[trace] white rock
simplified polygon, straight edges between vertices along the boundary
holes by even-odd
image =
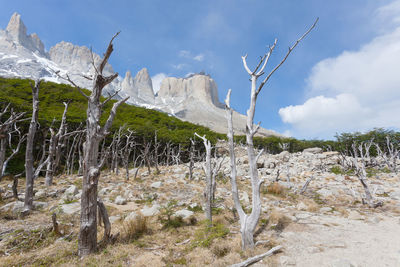
[[[313,147],[315,148],[308,148],[303,150],[303,153],[310,153],[315,154],[322,153],[323,151],[323,149],[318,147]]]
[[[323,188],[321,189],[316,192],[325,198],[329,197],[333,195],[332,191],[331,191],[327,189]]]
[[[183,217],[181,218],[186,219],[188,218],[194,214],[192,211],[184,209],[176,211],[174,215],[178,217]]]
[[[73,203],[60,205],[60,210],[63,214],[64,213],[68,215],[71,215],[80,211],[81,204],[79,202],[75,202]]]
[[[159,206],[161,205],[155,204],[151,207],[145,206],[145,207],[141,209],[141,213],[146,217],[153,216],[158,214],[161,207]]]
[[[68,187],[64,193],[64,195],[74,195],[78,193],[78,188],[74,185],[72,185]]]
[[[115,199],[114,203],[120,205],[125,205],[127,202],[127,200],[121,196],[117,196]]]
[[[162,186],[162,182],[160,181],[156,182],[155,182],[151,184],[151,187],[157,189],[161,187]]]
[[[365,216],[363,216],[358,212],[354,210],[353,210],[351,211],[350,211],[348,215],[348,219],[357,220],[361,220],[365,219]]]

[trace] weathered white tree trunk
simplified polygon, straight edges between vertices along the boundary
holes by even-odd
[[[5,175],[5,171],[8,163],[18,152],[21,144],[24,140],[24,136],[22,136],[18,128],[17,128],[16,124],[26,112],[20,113],[16,113],[11,109],[9,117],[3,122],[1,122],[2,117],[7,113],[10,106],[9,103],[0,113],[0,180],[3,175]],[[12,138],[12,133],[18,132],[19,142],[16,149],[13,149],[11,140]],[[6,158],[6,153],[7,145],[12,150],[12,154]],[[11,129],[14,128],[14,130]]]
[[[65,131],[66,123],[66,116],[68,109],[68,103],[64,102],[64,104],[65,108],[62,116],[61,123],[59,129],[57,133],[54,133],[54,130],[50,128],[51,134],[49,146],[49,151],[47,164],[45,180],[45,185],[50,187],[53,183],[53,178],[55,170],[55,158],[57,150],[58,143],[60,140]]]
[[[314,23],[289,49],[286,55],[276,67],[272,69],[270,73],[266,77],[258,87],[257,84],[257,79],[265,74],[264,70],[273,51],[277,42],[276,38],[274,43],[270,48],[268,52],[261,57],[259,62],[254,71],[250,70],[247,64],[247,55],[242,58],[244,67],[250,77],[251,84],[250,101],[250,105],[247,111],[246,136],[247,152],[252,189],[252,210],[249,215],[244,212],[241,206],[239,199],[236,181],[236,162],[234,152],[233,130],[232,117],[232,110],[230,106],[230,89],[225,101],[226,105],[228,126],[228,140],[230,149],[231,167],[231,175],[232,191],[235,207],[239,215],[242,240],[242,249],[254,248],[254,239],[253,235],[259,220],[261,209],[260,188],[263,182],[258,176],[257,165],[257,160],[263,151],[261,151],[256,155],[253,142],[253,139],[259,128],[259,124],[255,125],[254,123],[254,119],[257,97],[263,87],[272,75],[285,61],[292,51],[297,45],[315,26],[318,20],[318,18]]]
[[[38,94],[41,81],[37,80],[33,86],[31,83],[32,93],[32,108],[33,106],[32,116],[27,137],[26,151],[25,158],[25,169],[26,183],[24,205],[24,209],[27,213],[33,209],[33,197],[34,175],[34,166],[33,149],[34,139],[37,127],[38,114],[39,108],[39,99]]]
[[[223,158],[219,161],[215,158],[213,163],[211,156],[212,149],[211,142],[207,140],[205,136],[201,136],[196,133],[194,134],[202,139],[206,150],[206,159],[205,163],[203,167],[206,177],[206,186],[204,194],[205,196],[206,202],[205,215],[211,226],[212,222],[212,209],[214,201],[215,189],[216,182],[215,180],[219,170],[221,167],[223,160]]]
[[[128,99],[128,97],[117,102],[113,105],[108,118],[104,126],[100,127],[100,118],[102,114],[104,105],[114,97],[118,92],[108,98],[103,102],[100,101],[103,88],[117,78],[118,73],[108,76],[103,76],[103,70],[107,63],[110,56],[113,51],[113,40],[120,33],[117,33],[111,40],[102,60],[99,65],[95,66],[94,60],[92,63],[95,69],[92,92],[88,97],[67,75],[67,80],[77,88],[80,92],[88,101],[86,128],[86,140],[83,145],[83,180],[81,202],[80,231],[79,230],[78,253],[80,258],[96,251],[97,247],[97,190],[100,173],[100,169],[103,162],[99,162],[99,145],[101,141],[107,135],[115,117],[117,108]]]

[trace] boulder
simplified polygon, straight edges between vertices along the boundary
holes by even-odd
[[[318,147],[313,147],[315,148],[308,148],[303,150],[303,153],[307,153],[318,154],[323,152],[323,149]]]
[[[115,199],[114,203],[118,205],[125,205],[127,202],[127,200],[121,196],[117,196]]]
[[[153,188],[157,189],[161,187],[162,186],[162,182],[158,181],[159,182],[155,182],[151,184],[151,188]]]
[[[187,219],[193,215],[194,213],[192,211],[184,209],[176,211],[174,215],[178,217],[182,217],[183,219]]]
[[[73,203],[60,205],[60,211],[65,214],[70,215],[74,214],[80,211],[80,207],[81,207],[79,202],[75,202]]]
[[[153,216],[158,214],[161,207],[160,205],[156,204],[155,204],[151,207],[145,206],[145,207],[141,209],[141,214],[142,212],[143,216],[148,217]]]

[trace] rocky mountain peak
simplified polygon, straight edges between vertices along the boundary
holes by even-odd
[[[17,41],[22,40],[27,34],[27,29],[22,20],[20,14],[16,13],[14,13],[11,18],[6,29],[7,32]]]
[[[24,47],[33,52],[46,56],[43,43],[42,42],[36,33],[30,34],[32,35],[27,35],[27,29],[21,18],[20,14],[14,13],[11,18],[6,29],[8,36],[16,43]]]

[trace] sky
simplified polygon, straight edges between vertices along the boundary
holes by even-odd
[[[336,133],[359,131],[367,131],[375,127],[400,129],[400,0],[340,0],[332,1],[310,0],[293,1],[271,0],[141,0],[126,1],[120,0],[72,0],[68,1],[50,0],[24,0],[12,1],[0,0],[0,28],[5,28],[12,14],[18,12],[28,29],[28,33],[37,33],[45,45],[47,51],[60,40],[90,47],[99,54],[103,53],[110,39],[118,31],[122,31],[114,43],[114,52],[110,59],[111,66],[123,77],[128,69],[134,74],[144,67],[148,68],[156,91],[163,78],[168,76],[181,77],[202,71],[211,75],[218,85],[220,102],[224,101],[228,88],[232,89],[231,106],[244,115],[249,105],[250,85],[249,76],[243,67],[241,56],[248,54],[248,64],[251,69],[277,37],[278,43],[266,68],[267,72],[275,67],[285,55],[289,46],[306,31],[319,16],[319,21],[315,29],[299,44],[279,70],[272,76],[259,95],[257,102],[255,121],[260,121],[262,127],[290,136],[303,139],[333,139]]]

